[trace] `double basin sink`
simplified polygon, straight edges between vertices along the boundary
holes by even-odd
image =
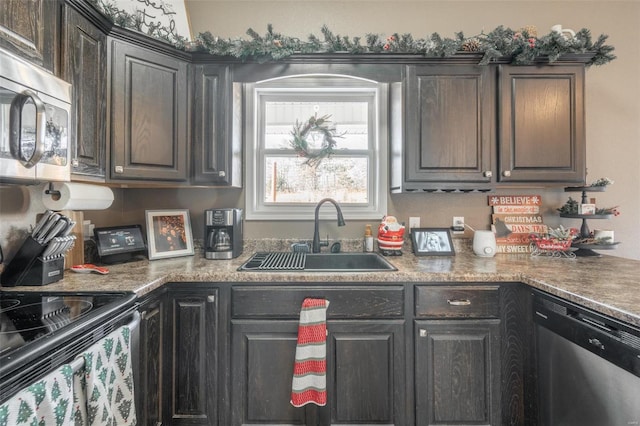
[[[257,252],[238,269],[242,271],[284,272],[288,271],[293,272],[363,272],[394,271],[398,270],[379,253],[359,253],[355,252],[331,253],[307,253],[285,252]]]

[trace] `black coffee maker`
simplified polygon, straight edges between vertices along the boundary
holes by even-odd
[[[229,259],[237,257],[242,253],[243,247],[243,226],[242,209],[228,208],[230,209],[211,209],[205,210],[205,259]]]

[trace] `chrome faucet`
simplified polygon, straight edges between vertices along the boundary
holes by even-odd
[[[316,206],[315,210],[314,223],[314,232],[312,244],[312,253],[319,253],[321,245],[319,234],[319,210],[322,204],[329,202],[333,204],[336,208],[337,212],[337,216],[338,226],[344,226],[345,223],[342,212],[340,207],[336,201],[330,198],[326,198],[319,201]],[[324,244],[324,245],[328,245],[328,242]]]

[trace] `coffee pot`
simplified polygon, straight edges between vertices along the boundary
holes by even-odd
[[[238,256],[242,253],[243,245],[242,209],[210,209],[205,211],[205,246],[204,250],[206,259],[230,259]]]
[[[226,229],[222,228],[215,232],[215,235],[213,247],[215,251],[224,251],[231,250],[232,246],[230,237]]]

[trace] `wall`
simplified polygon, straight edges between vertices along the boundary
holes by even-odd
[[[588,69],[586,87],[588,181],[606,176],[616,181],[605,193],[597,194],[598,206],[619,206],[623,214],[607,222],[590,222],[591,228],[604,227],[614,229],[621,245],[609,254],[640,260],[640,45],[637,34],[640,23],[640,1],[406,1],[398,0],[376,1],[268,1],[215,1],[187,0],[185,3],[194,34],[207,30],[221,37],[246,37],[244,33],[250,27],[262,33],[270,22],[280,33],[305,37],[310,33],[318,35],[324,23],[336,34],[363,36],[367,33],[391,34],[408,32],[421,39],[434,32],[451,37],[459,30],[470,36],[503,25],[513,28],[534,24],[545,35],[550,26],[559,23],[568,28],[589,28],[595,36],[609,33],[608,43],[616,47],[617,60],[602,67]],[[236,189],[209,189],[191,188],[176,190],[141,189],[118,189],[113,206],[107,212],[85,212],[85,217],[102,226],[144,222],[144,209],[189,208],[195,239],[203,236],[203,209],[215,207],[243,207],[245,193]],[[488,228],[490,221],[490,211],[485,194],[405,194],[389,196],[389,213],[406,222],[409,216],[420,216],[423,226],[449,226],[453,215],[465,216],[467,223],[478,229]],[[28,188],[0,188],[0,242],[9,258],[43,206],[31,200]],[[313,224],[311,220],[296,222],[246,222],[246,236],[253,238],[277,237],[312,238]],[[525,193],[542,195],[545,208],[545,222],[551,225],[580,226],[580,221],[558,218],[554,211],[570,196],[560,189],[550,190],[499,191],[505,194]],[[351,221],[339,233],[343,238],[361,237],[366,221]],[[321,234],[339,235],[333,222],[322,222]]]
[[[245,32],[249,27],[263,34],[270,22],[279,33],[305,38],[311,33],[321,36],[320,28],[325,24],[336,34],[363,36],[369,33],[388,35],[395,32],[412,34],[418,39],[436,32],[452,38],[458,30],[469,36],[492,30],[500,24],[515,29],[527,25],[536,25],[540,34],[547,34],[551,26],[558,23],[572,29],[589,28],[595,37],[603,33],[609,35],[608,43],[615,46],[618,59],[602,67],[592,67],[587,71],[586,88],[586,123],[588,182],[607,176],[616,182],[606,192],[597,194],[598,205],[602,207],[619,206],[623,214],[605,223],[590,221],[590,228],[607,227],[615,230],[617,237],[622,243],[617,250],[607,253],[640,260],[640,45],[637,34],[640,23],[640,1],[408,1],[398,0],[376,1],[268,1],[216,1],[185,0],[193,35],[208,30],[220,37],[246,37]],[[452,215],[463,215],[472,227],[487,228],[490,222],[490,213],[485,194],[407,194],[389,196],[389,213],[407,222],[409,216],[421,216],[422,226],[450,226]],[[312,234],[312,222],[294,223],[272,223],[250,222],[245,225],[249,235],[263,237],[275,236],[308,237]],[[503,191],[499,193],[540,193],[546,207],[545,222],[552,225],[579,226],[580,221],[558,218],[555,212],[572,194],[557,190]],[[363,234],[364,222],[349,223],[339,232],[352,238]],[[189,205],[194,215],[199,215],[201,209],[212,204],[193,198]],[[217,196],[212,199],[229,202],[231,197]],[[323,224],[330,233],[334,224]]]

